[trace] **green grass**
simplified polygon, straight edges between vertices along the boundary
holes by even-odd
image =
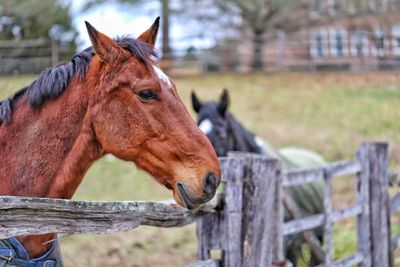
[[[298,146],[316,150],[330,161],[353,157],[358,146],[361,142],[369,140],[384,140],[390,142],[390,167],[400,172],[400,73],[396,72],[379,73],[350,74],[344,73],[317,73],[249,74],[243,75],[221,74],[173,78],[183,101],[189,107],[190,92],[194,89],[203,100],[218,99],[223,87],[229,88],[231,96],[231,109],[237,118],[247,127],[269,141],[277,147],[290,146]],[[101,236],[93,235],[84,235],[62,238],[62,249],[66,266],[175,266],[190,262],[196,255],[196,240],[193,225],[180,229],[164,229],[144,227],[125,233]],[[95,163],[89,171],[74,198],[90,200],[121,200],[125,199],[156,200],[171,198],[171,193],[158,184],[145,173],[135,169],[134,164],[118,160],[110,161],[105,158]],[[335,226],[334,231],[335,257],[349,255],[355,248],[354,224],[346,221]],[[0,77],[0,98],[4,98],[33,80],[32,75],[22,77]],[[343,207],[351,203],[353,183],[338,183],[334,198]],[[394,220],[396,231],[400,231],[400,219],[398,215]]]
[[[96,200],[100,199],[109,200],[122,200],[126,199],[135,200],[164,200],[172,197],[169,191],[161,186],[146,173],[143,171],[136,169],[134,164],[130,162],[126,162],[115,159],[116,160],[109,161],[108,156],[95,163],[88,172],[82,184],[78,189],[74,199],[89,200]]]

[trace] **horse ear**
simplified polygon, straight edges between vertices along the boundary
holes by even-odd
[[[202,106],[202,104],[198,98],[197,97],[194,91],[192,91],[191,94],[192,106],[195,112],[198,113],[199,113],[200,110]]]
[[[229,94],[227,89],[224,89],[219,101],[218,108],[218,110],[221,115],[224,115],[229,105]]]
[[[157,17],[156,19],[150,28],[141,34],[137,39],[144,42],[154,46],[156,40],[159,27],[159,23],[160,17]]]
[[[90,40],[96,53],[102,61],[108,63],[118,59],[118,57],[122,55],[121,50],[121,49],[115,41],[106,35],[96,30],[89,22],[85,21],[86,26]]]

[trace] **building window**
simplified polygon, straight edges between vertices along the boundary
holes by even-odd
[[[337,57],[341,57],[344,56],[348,54],[347,41],[347,32],[345,29],[339,28],[335,28],[330,30],[330,50],[331,56]]]
[[[310,9],[311,13],[314,14],[320,14],[321,10],[321,0],[311,0]]]
[[[363,0],[347,0],[346,3],[347,8],[347,12],[351,14],[355,14],[360,13],[363,9]]]
[[[326,56],[328,54],[327,51],[328,38],[327,33],[325,29],[320,29],[312,32],[310,36],[310,53],[313,58],[322,57]]]
[[[387,0],[368,0],[369,5],[369,9],[372,11],[380,11],[382,12],[387,10]]]
[[[353,32],[351,36],[351,53],[353,56],[357,56],[359,57],[363,56],[367,56],[369,51],[368,44],[368,37],[367,33],[360,30],[356,30],[358,31]]]
[[[399,56],[400,56],[400,24],[396,24],[392,29],[392,43],[393,51],[394,55]]]
[[[341,7],[341,0],[329,0],[329,11],[331,15],[338,15],[336,14],[340,13]]]
[[[372,51],[373,51],[373,55],[378,56],[376,57],[381,57],[385,56],[385,52],[387,43],[386,37],[384,31],[380,28],[376,28],[374,31],[373,35],[374,47]]]

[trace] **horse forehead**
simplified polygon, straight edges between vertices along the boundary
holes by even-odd
[[[169,86],[171,86],[171,83],[170,79],[158,66],[154,65],[153,64],[153,68],[155,73],[159,80],[165,83]]]

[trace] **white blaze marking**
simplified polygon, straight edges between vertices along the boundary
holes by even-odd
[[[213,128],[213,124],[212,123],[209,119],[207,119],[203,120],[200,124],[199,127],[204,134],[207,134],[211,132]]]
[[[263,148],[265,146],[265,142],[262,140],[263,139],[258,136],[255,136],[254,141],[255,139],[255,141],[258,146]]]
[[[107,154],[105,158],[106,158],[107,161],[112,162],[116,160],[116,157],[111,154]]]
[[[169,77],[158,67],[154,65],[153,64],[153,68],[159,80],[164,82],[165,83],[169,86],[171,86],[171,82]]]

